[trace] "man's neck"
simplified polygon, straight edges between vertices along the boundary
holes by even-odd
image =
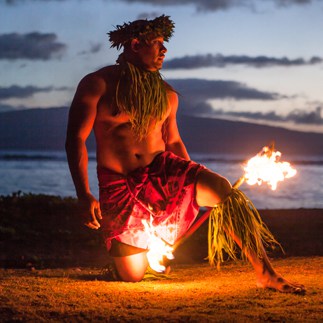
[[[120,53],[118,60],[116,61],[120,64],[127,62],[144,71],[150,72],[154,73],[159,71],[158,69],[154,69],[148,68],[136,57],[132,55],[127,55],[126,53],[122,53],[121,55]]]

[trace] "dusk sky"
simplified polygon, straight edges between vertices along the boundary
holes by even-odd
[[[0,0],[0,111],[9,111],[13,109],[41,108],[69,106],[78,83],[83,76],[103,66],[113,64],[118,56],[117,50],[111,48],[106,34],[119,24],[141,18],[151,19],[162,14],[170,15],[176,26],[174,35],[166,45],[168,51],[162,74],[183,96],[181,113],[282,126],[302,131],[315,131],[323,133],[323,0],[204,0],[200,1],[184,0]]]

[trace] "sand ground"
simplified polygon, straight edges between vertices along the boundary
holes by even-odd
[[[208,265],[204,259],[207,255],[207,222],[198,231],[176,250],[173,269],[169,276],[157,277],[149,275],[140,283],[110,282],[103,274],[103,268],[107,263],[107,253],[98,232],[87,229],[80,221],[75,199],[36,195],[17,195],[0,198],[0,322],[185,322],[323,322],[323,238],[323,209],[271,210],[261,210],[260,213],[267,225],[284,248],[286,253],[276,252],[269,253],[276,270],[289,280],[305,284],[308,292],[304,295],[290,295],[257,288],[252,267],[246,262],[225,262],[220,272]]]
[[[290,280],[300,282],[306,285],[307,291],[306,295],[292,295],[256,288],[253,270],[249,264],[242,262],[229,262],[224,264],[220,272],[206,264],[176,265],[168,276],[156,277],[149,275],[140,283],[111,282],[106,280],[101,268],[83,268],[28,270],[24,269],[1,269],[0,312],[1,322],[15,321],[34,322],[50,321],[61,322],[95,322],[99,321],[114,322],[255,322],[323,322],[323,257],[298,257],[283,259],[274,259],[273,263],[278,272]]]

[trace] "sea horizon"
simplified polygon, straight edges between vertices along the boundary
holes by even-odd
[[[24,193],[54,195],[64,197],[76,197],[75,191],[68,167],[65,151],[23,150],[7,150],[0,150],[0,196],[7,196],[19,192]],[[274,192],[266,184],[249,186],[245,182],[239,187],[259,209],[282,209],[315,208],[323,208],[323,189],[321,185],[323,178],[323,153],[322,155],[288,156],[283,155],[281,160],[290,162],[297,171],[296,176],[279,183],[277,188]],[[236,181],[244,174],[243,165],[247,159],[254,157],[238,154],[221,154],[191,153],[191,159],[202,164],[225,177],[232,183]],[[92,192],[98,198],[98,191],[95,152],[89,151],[89,180]]]

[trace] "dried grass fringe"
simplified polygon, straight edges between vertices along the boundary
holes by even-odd
[[[232,189],[232,194],[223,202],[213,208],[210,214],[209,219],[208,244],[208,258],[211,265],[217,264],[217,269],[224,260],[224,252],[230,257],[235,260],[237,259],[237,246],[230,232],[235,234],[241,240],[242,244],[241,255],[244,260],[246,257],[243,250],[253,250],[262,259],[264,247],[270,246],[274,249],[277,245],[282,249],[281,245],[276,240],[262,220],[257,210],[253,204],[244,193],[237,189]]]
[[[152,121],[155,122],[161,121],[167,111],[168,106],[167,89],[169,88],[158,71],[154,72],[147,71],[136,66],[128,62],[121,60],[121,64],[122,70],[119,82],[117,83],[116,94],[116,103],[120,111],[127,113],[130,117],[130,121],[135,134],[141,140],[147,135]]]

